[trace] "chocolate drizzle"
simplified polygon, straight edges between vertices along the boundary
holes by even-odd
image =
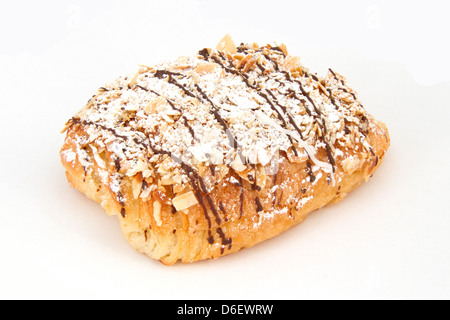
[[[240,148],[239,143],[231,132],[226,122],[221,116],[217,107],[204,92],[200,87],[198,84],[195,84],[196,89],[200,94],[203,100],[206,100],[211,106],[211,111],[215,118],[222,127],[228,138],[230,142],[230,144],[238,153],[241,158],[242,163],[246,163],[245,159],[238,149]]]
[[[115,167],[117,172],[119,172],[121,168],[120,161],[120,160],[118,157],[114,159],[114,161]]]
[[[223,228],[219,228],[221,227],[217,228],[217,232],[220,238],[222,243],[221,254],[223,254],[226,246],[228,246],[228,250],[230,250],[232,246],[232,239],[230,238],[226,238],[226,237],[222,229]]]
[[[328,141],[326,141],[325,136],[328,130],[325,123],[325,119],[323,118],[322,114],[312,99],[308,92],[306,92],[304,88],[300,81],[296,80],[292,80],[295,82],[298,84],[303,96],[305,96],[309,102],[310,102],[313,107],[315,112],[318,116],[318,120],[320,120],[316,122],[320,125],[325,134],[323,137],[323,142],[325,143],[327,155],[329,162],[332,166],[332,169],[334,173],[335,171],[335,160],[333,156],[331,148]],[[291,80],[291,79],[288,72],[284,71],[283,72],[288,80]]]
[[[367,128],[368,120],[366,116],[364,115],[357,115],[361,123],[358,127],[359,132],[365,137],[368,132]],[[359,104],[357,105],[363,109],[364,109],[364,106],[360,103],[358,101],[356,95],[345,88],[338,86],[337,89],[351,95],[356,103]],[[336,82],[340,83],[344,86],[346,86],[344,80],[339,78],[335,72],[330,68],[329,67],[329,71],[333,76],[333,77],[336,81]],[[345,128],[345,132],[347,135],[350,131],[346,126]],[[331,97],[331,91],[329,88],[328,91]],[[334,104],[333,100],[332,103]]]
[[[73,123],[71,124],[76,124],[89,125],[97,127],[101,129],[109,132],[113,134],[115,137],[120,138],[124,140],[126,140],[129,138],[126,136],[124,136],[117,133],[115,129],[107,127],[98,123],[90,121],[84,120],[79,119],[81,118],[73,117],[70,121]]]
[[[295,121],[292,116],[288,113],[287,108],[281,105],[278,101],[274,94],[270,92],[271,91],[266,89],[267,92],[272,96],[274,101],[283,111],[287,116],[290,124],[292,125],[299,135],[301,140],[303,140],[303,135],[300,129],[297,125]]]
[[[180,119],[183,119],[183,124],[188,130],[194,141],[199,141],[199,139],[197,138],[193,129],[189,123],[188,119],[182,114]],[[166,98],[164,98],[173,110],[177,111],[181,113],[183,113],[182,112],[181,108],[176,107],[174,103],[170,99]],[[154,93],[156,95],[160,97],[162,96],[159,93],[155,91],[136,84],[135,86],[145,91]],[[160,71],[159,76],[160,77],[161,77],[165,74],[164,70],[159,70],[156,72]],[[166,73],[169,74],[178,75],[178,73],[174,73],[168,72]]]
[[[260,212],[263,211],[263,207],[258,196],[257,198],[256,196],[255,200],[256,208],[256,212]]]
[[[282,53],[283,57],[286,57],[285,53],[283,51],[280,47],[277,46],[275,47],[270,48],[275,51],[278,51]]]
[[[246,161],[239,149],[241,149],[237,140],[231,132],[225,120],[220,116],[219,110],[206,93],[202,90],[198,84],[195,84],[195,88],[199,95],[197,95],[181,84],[176,81],[172,76],[180,76],[184,77],[184,75],[177,73],[172,72],[165,70],[157,70],[154,75],[159,79],[163,79],[164,75],[168,75],[168,79],[171,84],[175,85],[180,88],[189,96],[201,100],[205,101],[209,103],[211,107],[211,112],[216,120],[220,124],[228,138],[231,146],[235,149],[241,160],[245,165]],[[208,53],[207,51],[202,50],[198,53],[206,58]],[[195,136],[191,127],[190,131],[195,140]],[[187,126],[187,119],[185,119],[185,123]],[[176,110],[180,111],[179,109]]]
[[[337,105],[332,93],[331,89],[329,88],[328,87],[327,91],[329,95],[328,94],[328,98],[329,98],[331,102],[334,106],[336,110],[339,110],[339,106]]]
[[[316,178],[313,173],[312,171],[312,167],[310,162],[308,161],[306,162],[307,166],[307,170],[306,170],[309,176],[310,180],[309,182],[313,183],[314,182]]]
[[[210,244],[214,244],[214,238],[211,232],[212,224],[204,198],[205,198],[208,205],[215,218],[215,222],[219,225],[221,224],[221,220],[219,214],[209,193],[202,178],[199,175],[196,170],[191,167],[169,151],[156,149],[152,144],[149,138],[150,143],[149,146],[154,154],[159,154],[168,155],[174,162],[179,164],[184,172],[186,173],[190,180],[191,185],[194,193],[204,213],[205,218],[208,224],[208,237],[207,239]]]
[[[183,85],[177,82],[174,78],[174,76],[180,76],[184,77],[184,75],[179,73],[169,71],[165,70],[157,70],[154,75],[156,78],[163,79],[166,74],[168,77],[168,82],[178,87],[187,95],[194,98],[197,96],[191,92]]]
[[[203,49],[198,52],[199,55],[204,57],[205,60],[207,60],[209,56],[209,50],[206,48]]]
[[[262,92],[260,88],[256,86],[251,85],[249,81],[247,76],[243,73],[235,69],[227,67],[224,64],[217,56],[211,55],[210,57],[212,61],[213,61],[220,65],[227,72],[235,75],[240,76],[244,83],[250,88],[256,91],[261,97],[265,99],[271,108],[276,113],[279,120],[281,121],[284,128],[287,128],[287,123],[284,117],[269,98],[266,93]],[[293,141],[291,136],[287,136],[291,144],[292,150],[297,157],[298,153],[294,145],[294,141]],[[278,104],[277,104],[285,113],[286,108]],[[266,89],[266,92],[273,96],[273,95],[270,91]],[[264,73],[264,68],[260,67]],[[224,60],[225,59],[222,54],[221,56]]]
[[[209,168],[212,175],[213,176],[215,176],[215,167],[212,163],[211,165],[210,163]]]
[[[296,123],[292,116],[287,112],[287,108],[279,103],[274,95],[270,90],[266,89],[264,94],[258,86],[254,86],[249,83],[247,76],[236,69],[231,69],[227,67],[215,56],[208,55],[205,59],[211,57],[212,60],[220,65],[226,71],[235,75],[239,75],[247,86],[256,91],[259,95],[265,99],[271,108],[271,109],[275,111],[284,128],[287,128],[287,123],[283,114],[275,107],[275,103],[280,108],[287,117],[289,122],[303,141],[303,136],[301,130]],[[314,116],[326,135],[327,127],[320,111],[309,94],[304,88],[300,81],[291,79],[288,71],[280,71],[284,74],[287,81],[297,83],[303,96],[308,100],[313,107],[314,111],[317,116]],[[335,160],[332,154],[330,144],[323,138],[326,148],[328,160],[332,166],[333,173],[335,170]],[[280,69],[277,62],[264,53],[264,57],[274,65],[274,69],[279,73]],[[294,145],[292,138],[288,134],[288,138],[291,143],[292,149],[295,155],[298,156],[298,153]],[[313,113],[305,107],[307,113],[311,115]],[[318,79],[315,75],[312,79]],[[272,100],[267,96],[270,95]],[[297,97],[300,102],[301,100]]]

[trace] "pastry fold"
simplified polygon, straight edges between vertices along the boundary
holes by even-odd
[[[238,47],[226,36],[216,49],[202,49],[195,55],[152,66],[141,66],[135,74],[120,78],[101,88],[75,116],[68,121],[64,130],[66,136],[60,155],[70,185],[101,205],[107,213],[118,217],[123,234],[135,249],[167,265],[180,261],[184,263],[223,256],[273,237],[303,221],[310,212],[340,200],[349,192],[371,176],[381,163],[390,143],[388,131],[385,125],[368,114],[354,90],[349,87],[344,77],[330,69],[325,77],[318,77],[300,64],[299,59],[288,54],[285,46],[242,44]]]

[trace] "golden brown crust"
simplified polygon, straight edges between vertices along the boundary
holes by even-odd
[[[320,115],[328,110],[316,113],[311,126],[314,131],[314,152],[300,139],[288,149],[280,151],[270,162],[236,163],[239,158],[226,165],[213,164],[207,161],[193,164],[163,149],[164,143],[156,145],[156,139],[139,140],[146,128],[134,129],[139,134],[133,138],[88,117],[92,112],[84,110],[77,116],[71,119],[66,127],[67,135],[61,151],[61,160],[66,170],[67,179],[71,185],[102,205],[108,214],[118,216],[123,234],[135,249],[168,265],[177,261],[190,262],[226,255],[273,237],[304,220],[307,214],[327,204],[339,201],[350,191],[369,178],[380,164],[389,145],[389,136],[386,126],[366,113],[340,75],[331,70],[327,79],[319,79],[315,76],[306,75],[324,101],[343,114],[341,121],[345,126],[337,126],[336,133]],[[281,64],[290,70],[286,75],[287,82],[292,77],[306,77],[303,73],[306,69],[298,66],[298,61],[288,56],[284,45],[271,50],[279,52]],[[135,149],[143,153],[130,161],[119,157],[121,151],[110,137],[112,133],[126,148],[129,140],[139,147]],[[255,70],[258,60],[262,63],[257,55],[243,55],[237,58],[235,73]],[[195,62],[195,72],[207,73],[220,68],[219,62]],[[144,112],[152,112],[167,101],[159,96],[145,105]],[[278,122],[295,129],[294,111],[289,111],[291,115]],[[305,101],[310,99],[314,107],[319,104],[314,92],[309,94],[301,88]],[[137,75],[129,81],[129,88],[136,86],[139,80]],[[307,117],[310,110],[300,111],[298,117]],[[306,124],[302,131],[303,135],[311,131]],[[267,93],[265,97],[268,102],[279,101],[275,97],[271,100]],[[249,50],[249,46],[244,50],[241,46],[236,55]],[[156,165],[151,164],[147,159],[156,159]],[[211,52],[204,51],[203,55],[208,58]],[[126,109],[134,106],[124,103]],[[343,97],[336,95],[336,91],[342,93]],[[103,87],[98,96],[106,91]],[[184,122],[195,123],[186,118]]]

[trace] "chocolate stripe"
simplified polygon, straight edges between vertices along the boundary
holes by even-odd
[[[274,110],[276,113],[278,118],[282,123],[284,128],[287,129],[287,123],[282,114],[278,110],[269,98],[265,93],[261,92],[261,89],[256,86],[251,85],[248,80],[247,76],[236,69],[232,69],[224,65],[222,61],[220,61],[218,57],[214,56],[208,56],[210,59],[218,64],[226,71],[234,75],[240,76],[244,83],[250,88],[256,91],[259,95],[265,99],[273,111]],[[292,148],[295,155],[298,156],[298,153],[295,147],[291,136],[287,135],[288,138],[291,143]],[[222,54],[221,56],[224,60],[225,59]],[[272,93],[266,90],[267,92]],[[218,53],[220,54],[220,50]]]
[[[157,70],[154,74],[155,78],[163,79],[166,74],[168,78],[168,82],[178,87],[187,95],[194,98],[196,97],[195,94],[190,91],[183,85],[177,82],[174,78],[174,76],[180,76],[185,77],[184,75],[179,73],[167,71],[168,70]]]
[[[195,87],[200,96],[191,91],[183,85],[177,82],[171,75],[179,75],[184,77],[184,75],[164,70],[157,70],[154,76],[160,79],[165,75],[169,75],[169,83],[173,84],[180,88],[188,95],[199,100],[207,101],[211,106],[211,112],[215,118],[219,123],[223,129],[229,140],[231,146],[236,150],[243,164],[247,162],[239,150],[240,147],[237,140],[231,132],[226,122],[220,115],[218,109],[212,101],[200,87],[197,83]],[[200,51],[201,53],[206,55],[206,52]]]
[[[187,118],[182,114],[181,117],[183,120],[183,124],[186,126],[190,133],[192,137],[195,141],[199,141],[199,140],[196,136],[193,129],[190,125]],[[164,98],[168,103],[171,107],[172,109],[178,111],[182,113],[183,112],[181,108],[176,107],[174,103],[169,99],[164,97]],[[137,87],[145,91],[154,93],[156,95],[160,97],[162,95],[157,92],[153,90],[149,89],[146,88],[140,85],[134,85]]]
[[[211,232],[212,225],[210,216],[209,216],[207,208],[203,198],[204,193],[209,206],[215,217],[216,224],[221,224],[221,220],[210,195],[208,194],[203,180],[193,168],[182,161],[181,159],[174,155],[169,151],[156,149],[151,143],[150,139],[150,147],[154,154],[165,154],[171,157],[174,162],[179,163],[184,172],[188,175],[191,184],[193,188],[194,193],[203,211],[208,224],[208,241],[210,244],[214,243],[214,238]]]
[[[333,156],[331,147],[330,146],[328,141],[326,141],[325,135],[327,131],[327,126],[326,128],[325,120],[322,115],[322,114],[312,99],[309,94],[303,87],[303,86],[300,81],[296,80],[291,80],[289,73],[286,71],[282,71],[285,75],[287,80],[292,81],[298,84],[301,92],[303,96],[305,96],[309,102],[310,102],[314,109],[314,110],[318,116],[319,121],[316,122],[320,125],[323,130],[325,134],[323,136],[323,142],[325,143],[326,147],[327,156],[330,164],[332,165],[332,169],[334,173],[335,171],[335,160]]]

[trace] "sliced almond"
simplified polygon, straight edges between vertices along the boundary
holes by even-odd
[[[141,192],[140,197],[145,201],[149,200],[152,191],[153,192],[155,190],[156,186],[157,185],[153,184],[149,186],[148,186]]]
[[[181,174],[176,174],[178,175],[174,175],[172,178],[173,181],[177,184],[182,184],[183,178]]]
[[[178,212],[179,211],[187,209],[194,205],[198,204],[198,202],[193,192],[189,190],[189,192],[179,195],[172,199],[172,203]]]
[[[98,150],[92,145],[90,145],[91,149],[92,149],[94,158],[97,164],[100,168],[105,169],[105,163],[103,159],[101,157]]]
[[[247,166],[244,165],[240,158],[241,157],[237,155],[235,159],[230,164],[233,169],[237,172],[241,172],[247,169]]]
[[[235,44],[230,35],[228,34],[224,36],[217,45],[217,50],[232,54],[233,54],[237,53],[237,49]]]
[[[256,184],[262,189],[264,189],[266,182],[266,174],[264,166],[260,165],[257,165],[256,174]]]
[[[137,80],[138,76],[142,73],[138,72],[137,72],[130,81],[128,85],[129,88],[133,87],[137,82]]]
[[[199,63],[197,67],[196,67],[194,71],[199,74],[203,75],[204,74],[210,73],[215,70],[215,69],[217,66],[217,64],[210,62],[201,62],[203,63]]]
[[[242,53],[237,53],[233,55],[233,58],[238,60],[242,60],[240,59],[244,58],[244,54]]]
[[[291,56],[287,56],[284,60],[283,65],[283,67],[287,70],[294,72],[295,72],[297,68],[300,64],[300,57]]]
[[[154,99],[144,108],[144,112],[148,115],[157,113],[160,106],[161,106],[168,103],[167,102],[163,97],[158,97]]]
[[[278,46],[283,52],[285,56],[288,56],[288,53],[287,48],[285,44],[280,44],[282,45]]]
[[[174,67],[176,69],[185,69],[190,68],[189,61],[188,57],[182,56],[183,57],[179,57],[176,61],[176,63]]]
[[[179,193],[183,192],[186,187],[186,185],[182,184],[174,184],[173,187],[173,192],[175,193]]]
[[[152,170],[148,169],[143,171],[142,172],[143,177],[147,180],[148,178],[152,178],[151,177],[153,174]],[[152,181],[148,182],[150,183],[154,182]],[[153,179],[149,179],[152,180],[153,180]]]
[[[132,191],[134,199],[138,199],[141,193],[142,189],[142,178],[141,174],[137,174],[133,179],[132,182]]]
[[[139,159],[137,163],[135,165],[128,169],[126,175],[131,177],[132,176],[136,175],[136,174],[144,171],[148,169],[148,166],[143,160]]]
[[[362,160],[359,159],[352,156],[350,156],[342,161],[342,165],[346,173],[351,174],[357,170],[361,165]]]
[[[251,58],[246,62],[246,63],[243,69],[243,72],[246,73],[255,65],[256,61],[255,59]]]
[[[156,199],[153,203],[153,216],[155,220],[158,227],[162,226],[161,213],[162,204],[157,200]]]
[[[251,184],[254,184],[255,182],[255,170],[251,167],[249,166],[247,169],[241,172],[237,172],[237,173],[243,180],[247,181]]]
[[[160,180],[160,184],[163,186],[171,185],[175,184],[175,181],[171,178],[161,178]]]

